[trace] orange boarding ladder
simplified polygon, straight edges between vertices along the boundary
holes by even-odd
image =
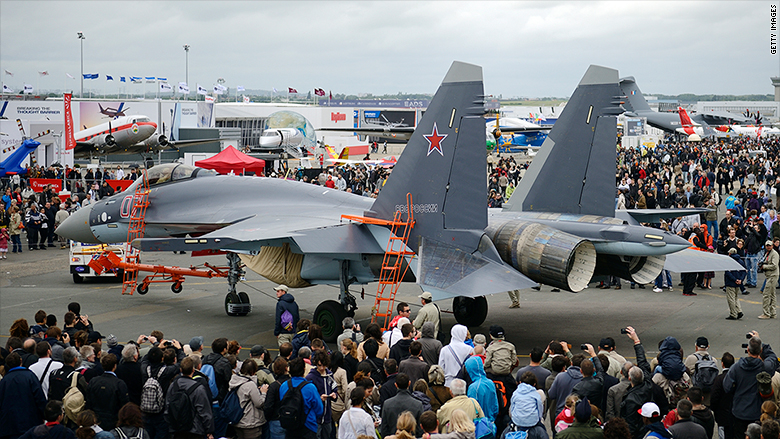
[[[134,194],[127,239],[125,246],[125,258],[123,262],[137,264],[140,262],[140,253],[130,245],[134,239],[143,238],[145,233],[145,216],[149,202],[148,198],[149,194],[149,186],[146,172],[141,176],[141,181],[137,186]],[[137,284],[138,270],[135,268],[126,268],[124,271],[122,295],[128,294],[132,296]]]
[[[414,256],[415,253],[407,250],[407,243],[414,224],[413,206],[411,193],[407,193],[407,199],[408,213],[406,222],[402,220],[400,211],[395,212],[393,220],[389,222],[391,234],[388,241],[382,263],[374,306],[372,308],[372,323],[378,322],[380,318],[384,319],[381,325],[383,330],[387,329],[389,323],[392,317],[394,302],[400,283],[405,276],[409,268],[409,263],[402,272],[403,264],[406,256]]]

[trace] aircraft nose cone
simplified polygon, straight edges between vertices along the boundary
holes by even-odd
[[[97,243],[99,242],[93,234],[89,226],[89,220],[92,206],[88,205],[71,214],[64,222],[59,225],[56,232],[59,235],[71,240],[87,243]]]

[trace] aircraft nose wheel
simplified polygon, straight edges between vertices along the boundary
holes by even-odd
[[[251,310],[251,306],[248,295],[244,292],[235,293],[231,292],[226,295],[225,300],[225,311],[228,316],[246,316]]]
[[[468,327],[473,327],[480,326],[486,319],[488,308],[486,297],[482,296],[473,298],[462,296],[458,296],[453,299],[452,307],[456,319],[458,323]]]

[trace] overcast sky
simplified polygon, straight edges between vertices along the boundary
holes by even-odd
[[[189,44],[189,84],[194,93],[196,82],[210,89],[221,76],[231,88],[241,84],[248,89],[295,88],[302,92],[317,87],[337,93],[433,93],[454,59],[483,65],[486,94],[532,97],[569,96],[590,63],[617,68],[622,76],[634,76],[643,92],[670,94],[689,93],[746,94],[774,93],[769,78],[780,74],[780,58],[770,53],[770,2],[723,1],[713,2],[664,1],[654,2],[609,1],[601,2],[453,2],[429,1],[295,2],[250,1],[228,2],[161,1],[154,2],[54,1],[33,2],[0,0],[0,74],[3,82],[18,91],[25,82],[43,89],[68,87],[78,91],[80,81],[67,79],[66,72],[77,78],[80,73],[79,31],[84,33],[84,73],[100,73],[100,80],[85,80],[85,86],[116,91],[119,84],[106,81],[105,76],[166,76],[171,84],[186,80],[184,44]],[[39,78],[38,71],[48,71],[50,76]]]

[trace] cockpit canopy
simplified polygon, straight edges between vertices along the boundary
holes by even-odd
[[[155,166],[145,171],[148,177],[149,186],[152,187],[166,183],[195,178],[215,176],[217,175],[216,171],[178,163],[168,163]],[[127,189],[127,191],[135,192],[137,186],[143,177],[142,176]]]

